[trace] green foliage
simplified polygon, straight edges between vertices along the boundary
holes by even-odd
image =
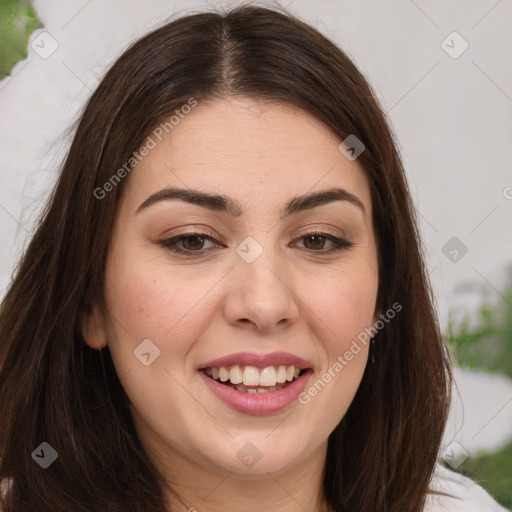
[[[0,79],[5,77],[19,60],[24,60],[27,56],[27,44],[29,36],[34,30],[42,26],[35,12],[31,6],[29,0],[0,0]]]
[[[453,333],[453,326],[450,319],[446,336],[453,352],[455,360],[459,366],[477,370],[502,373],[512,378],[512,265],[509,269],[509,285],[500,293],[501,297],[496,305],[491,307],[488,303],[485,294],[483,303],[478,312],[478,316],[480,321],[477,327],[469,328],[469,317],[465,317],[457,332]]]
[[[475,327],[469,328],[469,317],[465,317],[457,331],[453,333],[453,326],[450,319],[446,336],[458,366],[478,370],[502,373],[512,378],[512,267],[510,265],[508,283],[503,291],[499,292],[500,298],[495,306],[490,306],[485,293],[482,305],[478,312],[479,324]],[[456,471],[469,477],[487,490],[499,503],[508,508],[512,508],[512,441],[496,453],[481,452],[477,456],[468,458]],[[486,292],[496,294],[495,290]]]

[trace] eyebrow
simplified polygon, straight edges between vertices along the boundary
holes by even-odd
[[[243,206],[236,200],[227,196],[208,193],[190,189],[184,189],[171,187],[158,191],[147,198],[138,208],[136,212],[137,213],[161,201],[180,200],[217,212],[225,213],[234,217],[240,217],[244,212]],[[365,209],[361,200],[351,193],[344,189],[340,188],[332,188],[326,190],[314,192],[295,197],[286,203],[280,212],[280,217],[282,221],[289,216],[297,213],[315,208],[336,201],[346,201],[358,207],[365,215]]]

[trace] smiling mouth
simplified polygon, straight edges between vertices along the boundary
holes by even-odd
[[[304,374],[308,370],[295,367],[294,365],[288,365],[268,366],[264,368],[259,368],[252,366],[244,366],[234,365],[229,367],[205,368],[201,370],[205,375],[219,383],[243,393],[267,393],[282,390],[288,386]]]

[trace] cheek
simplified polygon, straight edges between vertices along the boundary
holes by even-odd
[[[124,265],[114,265],[110,266],[106,287],[107,308],[110,313],[108,344],[120,372],[141,365],[134,356],[134,350],[146,339],[150,339],[160,351],[159,362],[167,367],[182,361],[210,320],[204,297],[206,291],[214,286],[215,280],[210,276],[203,279],[185,279],[182,272],[171,271],[163,272],[157,267],[149,265],[132,265],[131,269]]]
[[[319,432],[331,432],[346,413],[359,387],[368,361],[369,337],[364,330],[373,325],[373,315],[376,298],[376,283],[363,287],[357,278],[337,279],[337,285],[323,290],[321,297],[322,303],[318,305],[318,311],[323,313],[322,321],[329,328],[321,327],[324,353],[322,368],[300,398],[301,403],[310,403],[315,426]],[[316,411],[325,411],[321,413],[313,414]]]
[[[373,325],[373,317],[376,303],[378,284],[377,274],[368,268],[360,269],[349,269],[345,272],[340,272],[322,283],[313,280],[308,282],[308,296],[314,310],[325,325],[330,347],[335,349],[342,350],[346,344],[350,345],[350,341],[355,338],[366,328]]]
[[[128,266],[117,264],[110,267],[106,284],[107,308],[110,314],[108,326],[108,344],[117,374],[135,412],[157,430],[159,424],[173,425],[179,408],[188,402],[188,394],[182,391],[187,378],[184,364],[187,360],[187,355],[211,320],[204,295],[216,282],[211,276],[193,280],[187,278],[184,272],[169,271],[164,272],[161,266],[141,264]],[[149,364],[145,366],[143,354],[149,353]]]
[[[328,435],[344,417],[360,385],[368,359],[369,344],[365,329],[372,325],[377,289],[377,283],[371,280],[363,284],[361,276],[351,272],[345,276],[338,276],[329,283],[337,283],[326,287],[319,287],[311,290],[316,296],[315,312],[321,320],[316,322],[318,329],[317,335],[322,341],[323,348],[322,367],[299,397],[299,402],[309,408],[308,416],[311,422],[311,428],[321,435]],[[361,335],[366,336],[366,341]]]

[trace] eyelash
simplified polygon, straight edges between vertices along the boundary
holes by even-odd
[[[178,243],[189,238],[198,237],[209,240],[213,242],[218,242],[214,238],[204,233],[197,232],[197,233],[192,232],[180,235],[159,241],[158,244],[171,251],[177,254],[191,256],[200,255],[206,251],[202,249],[195,251],[181,249],[177,247]],[[347,250],[354,245],[353,243],[326,233],[318,232],[311,232],[302,235],[298,239],[308,238],[315,236],[319,236],[332,242],[335,246],[330,249],[324,250],[305,249],[309,251],[322,254],[329,254],[341,251]]]

